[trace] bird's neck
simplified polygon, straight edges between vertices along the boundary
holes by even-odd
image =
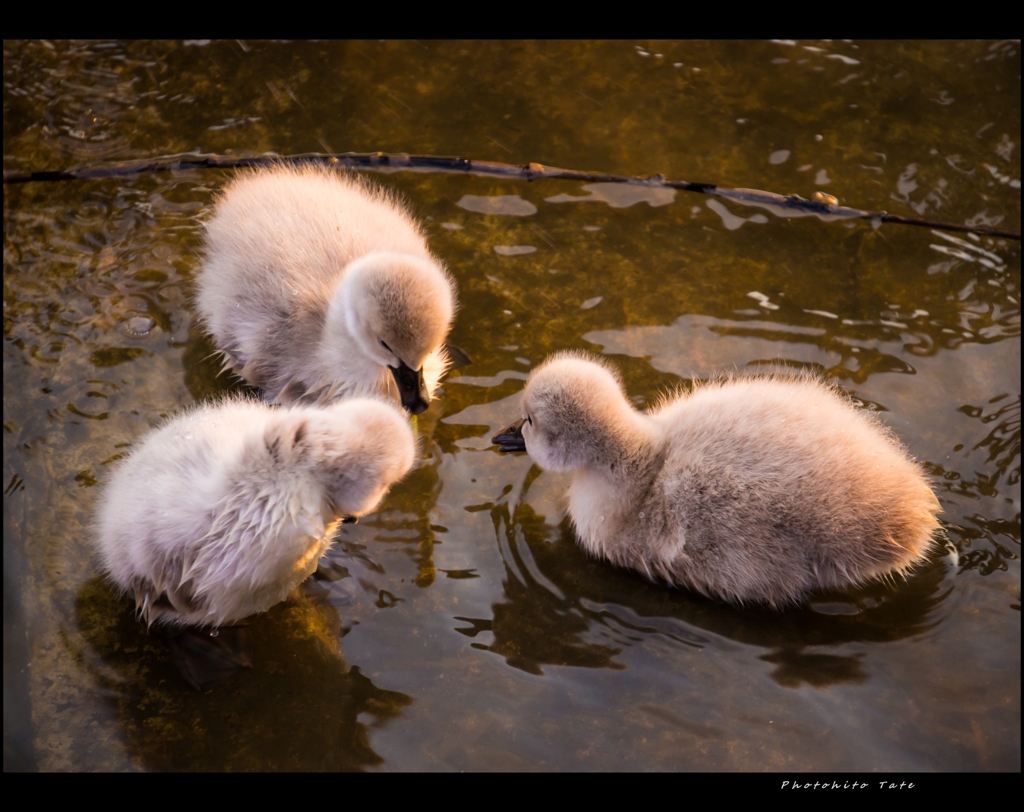
[[[322,370],[325,381],[338,381],[344,383],[337,394],[346,395],[387,393],[389,377],[386,368],[368,355],[354,333],[349,304],[350,291],[342,278],[333,294],[324,313],[320,340],[315,351],[317,369]]]
[[[660,470],[664,461],[660,448],[661,429],[645,416],[634,412],[635,418],[606,438],[605,451],[600,460],[576,470],[569,495],[570,512],[579,532],[580,539],[594,554],[607,554],[606,546],[612,542],[622,523],[644,500]]]

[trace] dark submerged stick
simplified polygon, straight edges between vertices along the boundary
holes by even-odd
[[[662,175],[639,177],[557,168],[534,163],[515,165],[489,161],[478,161],[456,157],[376,152],[372,153],[310,154],[291,156],[266,155],[251,157],[232,157],[196,154],[182,154],[161,158],[109,163],[80,164],[60,171],[3,171],[3,184],[13,184],[122,176],[151,172],[209,168],[229,168],[262,167],[285,164],[317,164],[358,169],[379,169],[457,172],[532,180],[550,178],[594,182],[605,182],[677,189],[724,198],[774,211],[818,216],[824,219],[868,219],[876,222],[910,225],[1020,240],[1020,232],[979,225],[973,226],[915,218],[842,206],[833,197],[817,192],[810,201],[795,194],[786,196],[754,189],[722,187],[711,184],[667,179]]]

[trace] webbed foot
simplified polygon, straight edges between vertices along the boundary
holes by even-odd
[[[253,667],[251,633],[247,624],[214,628],[185,628],[169,630],[167,641],[173,661],[184,678],[192,687],[201,692],[209,691],[243,669]]]

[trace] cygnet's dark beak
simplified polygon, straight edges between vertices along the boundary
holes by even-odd
[[[354,516],[344,516],[341,521],[344,524],[353,524],[358,523],[358,517]]]
[[[525,423],[525,419],[521,419],[495,434],[492,438],[492,443],[498,446],[500,451],[525,451],[526,447],[525,440],[522,433],[522,427]]]
[[[427,390],[423,376],[423,368],[414,371],[401,360],[398,368],[389,367],[398,387],[402,405],[410,414],[417,415],[425,411],[428,407],[429,394]]]

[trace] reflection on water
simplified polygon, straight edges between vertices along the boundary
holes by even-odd
[[[315,577],[251,625],[255,666],[204,695],[184,684],[158,631],[148,632],[96,573],[90,546],[92,514],[112,463],[166,416],[240,387],[221,370],[189,304],[204,220],[226,173],[187,171],[124,178],[4,188],[4,303],[4,769],[151,769],[1020,770],[1020,244],[1007,240],[789,214],[669,190],[425,173],[380,173],[376,179],[405,196],[459,285],[461,306],[451,338],[474,362],[450,373],[437,400],[417,420],[422,460],[371,517],[342,529]],[[629,42],[68,43],[4,42],[5,169],[62,168],[78,161],[144,157],[196,150],[228,154],[372,151],[433,153],[685,179],[810,196],[821,190],[857,208],[1020,228],[1020,43]],[[822,594],[787,612],[735,608],[587,558],[565,517],[566,476],[540,472],[524,454],[499,455],[488,438],[516,418],[523,381],[552,350],[586,348],[613,357],[632,403],[642,409],[679,385],[766,363],[811,368],[832,379],[889,425],[930,473],[943,508],[944,545],[905,580]]]
[[[724,639],[770,651],[759,658],[779,666],[770,676],[781,684],[796,688],[802,681],[817,687],[845,681],[860,682],[868,678],[861,662],[863,652],[848,657],[807,651],[813,649],[835,650],[852,644],[885,641],[922,635],[936,624],[933,613],[950,589],[942,583],[947,568],[940,562],[931,563],[900,584],[872,583],[856,589],[818,593],[806,607],[780,612],[763,608],[738,608],[716,600],[649,582],[639,575],[588,558],[576,545],[569,521],[563,520],[558,528],[547,526],[528,504],[519,503],[511,520],[507,503],[493,508],[491,512],[505,564],[504,601],[493,606],[493,620],[458,617],[472,625],[456,630],[475,639],[482,630],[494,634],[493,644],[473,646],[504,656],[510,665],[540,675],[544,664],[620,669],[626,666],[615,658],[624,648],[642,644],[649,635],[664,636],[680,645],[701,649]],[[535,478],[538,469],[533,467],[527,479]]]
[[[512,524],[509,520],[508,505],[504,504],[490,510],[508,575],[504,580],[504,600],[492,606],[493,620],[462,618],[472,624],[471,630],[457,629],[462,633],[474,638],[480,630],[490,631],[495,640],[490,646],[474,642],[473,647],[491,651],[504,657],[508,664],[532,674],[543,675],[542,664],[579,667],[621,669],[625,666],[614,659],[621,649],[586,639],[591,625],[577,598],[569,599],[541,571],[525,539],[529,530],[543,524],[534,515]]]
[[[603,202],[615,208],[627,208],[639,202],[645,202],[652,206],[661,206],[669,204],[675,200],[677,193],[676,189],[638,186],[615,183],[594,183],[582,185],[581,189],[587,195],[577,196],[564,193],[545,198],[547,203],[557,203],[591,201]]]
[[[66,634],[65,641],[69,656],[91,675],[94,689],[117,719],[134,767],[164,770],[354,770],[383,763],[369,743],[370,729],[400,715],[412,699],[405,694],[379,689],[356,668],[347,666],[338,645],[347,630],[324,591],[308,585],[298,600],[280,606],[251,622],[258,666],[204,695],[187,690],[172,663],[159,631],[147,633],[128,606],[105,584],[93,579],[82,587],[76,607],[78,634]],[[63,715],[79,716],[83,705],[65,696]],[[73,719],[71,727],[87,727],[81,719]]]

